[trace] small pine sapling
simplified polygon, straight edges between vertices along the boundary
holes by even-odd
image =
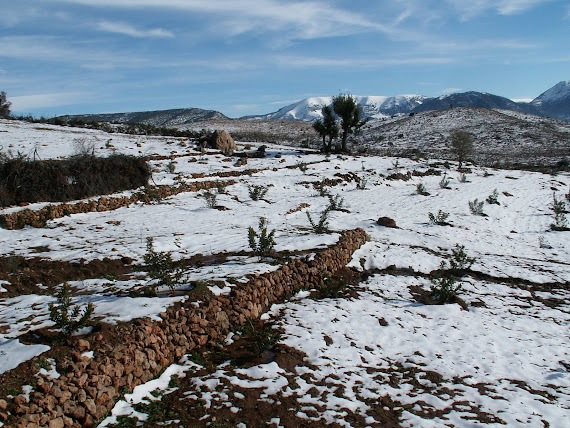
[[[450,189],[449,184],[450,184],[450,180],[447,177],[447,173],[444,173],[444,174],[440,182],[439,183],[440,188],[445,189]]]
[[[500,205],[499,201],[498,200],[498,193],[497,189],[494,189],[493,193],[487,197],[486,202],[489,204],[493,204]]]
[[[459,180],[462,183],[466,183],[468,182],[467,177],[468,176],[464,173],[461,173]]]
[[[296,165],[299,170],[304,174],[306,174],[308,168],[307,164],[302,162],[298,162]]]
[[[477,198],[473,201],[469,201],[469,206],[470,212],[474,215],[485,216],[485,214],[483,210],[484,201],[479,201]]]
[[[248,184],[248,190],[250,198],[255,201],[263,199],[268,191],[268,187],[261,185],[257,185],[249,186]]]
[[[356,185],[357,189],[362,190],[366,189],[367,181],[367,179],[363,177],[361,178],[359,177]]]
[[[307,210],[306,214],[314,232],[318,234],[323,234],[327,232],[329,224],[328,221],[328,216],[330,212],[330,208],[328,206],[322,213],[317,223],[314,222],[309,212]]]
[[[329,203],[327,210],[328,209],[331,211],[343,211],[344,199],[339,195],[328,195]]]
[[[71,304],[70,287],[66,282],[61,287],[56,296],[57,300],[57,304],[51,303],[49,304],[50,320],[55,323],[55,327],[61,329],[66,336],[69,336],[88,324],[91,316],[93,314],[94,310],[92,303],[88,303],[82,312],[80,307]]]
[[[465,246],[457,244],[452,251],[452,257],[449,262],[451,270],[456,271],[464,271],[470,269],[476,260],[475,258],[468,257],[465,251]]]
[[[551,224],[551,230],[558,231],[563,231],[568,230],[568,222],[565,215],[566,211],[566,205],[564,200],[560,200],[556,198],[556,193],[553,193],[553,202],[551,206],[552,211],[553,209],[555,222]]]
[[[154,250],[154,239],[151,237],[147,237],[147,251],[143,258],[146,264],[146,269],[152,279],[158,279],[158,285],[167,285],[173,292],[176,285],[180,280],[182,276],[182,272],[178,269],[175,268],[171,252],[160,252]],[[154,287],[151,292],[155,293]]]
[[[420,182],[416,186],[416,190],[417,194],[425,196],[429,196],[430,195],[426,188],[424,184]]]
[[[275,233],[275,229],[268,233],[268,221],[262,216],[259,220],[258,229],[257,233],[252,227],[248,227],[248,236],[249,246],[260,259],[261,260],[269,256],[273,251],[275,244],[274,237]]]
[[[326,197],[330,196],[330,192],[329,188],[326,185],[319,183],[315,184],[314,183],[314,187],[317,192],[319,196]]]
[[[206,202],[206,206],[209,208],[215,208],[217,205],[217,194],[214,193],[209,190],[207,190],[202,195]]]
[[[440,209],[437,214],[434,215],[432,212],[429,212],[428,215],[430,222],[431,223],[437,225],[448,225],[447,220],[449,216],[449,213],[444,212]]]
[[[456,285],[457,277],[446,271],[440,276],[432,278],[432,284],[431,288],[432,296],[438,300],[440,304],[445,304],[453,301],[462,287],[462,284],[460,283]],[[445,263],[442,261],[440,266],[441,270],[445,269]]]

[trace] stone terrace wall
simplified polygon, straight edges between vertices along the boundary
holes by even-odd
[[[29,402],[22,396],[17,396],[9,407],[12,414],[7,421],[7,426],[34,428],[88,427],[107,414],[122,392],[131,392],[134,387],[158,376],[163,369],[194,349],[223,339],[231,329],[244,324],[248,318],[257,318],[269,309],[273,303],[284,301],[301,288],[320,288],[326,278],[348,264],[354,251],[370,238],[363,229],[357,229],[342,233],[338,243],[317,254],[311,262],[296,258],[276,271],[256,275],[245,284],[234,287],[229,295],[207,298],[197,307],[188,302],[175,305],[161,315],[162,321],[157,322],[146,319],[140,319],[116,328],[117,346],[104,342],[101,334],[85,339],[78,339],[72,357],[58,362],[58,367],[62,373],[59,379],[39,377],[35,390],[30,394]],[[89,350],[94,352],[93,358],[82,357],[81,352]],[[9,417],[0,408],[0,419]]]
[[[135,193],[130,196],[112,197],[108,197],[102,196],[97,199],[86,201],[50,205],[38,210],[34,210],[26,209],[12,213],[0,215],[0,225],[7,229],[20,229],[28,225],[39,228],[45,227],[47,221],[64,217],[68,215],[80,213],[109,211],[124,207],[137,202],[144,202],[148,203],[155,199],[159,199],[185,192],[194,192],[205,189],[210,189],[218,186],[219,182],[213,181],[202,181],[204,182],[185,183],[175,186],[167,186],[165,185],[148,187],[145,191]],[[235,180],[221,182],[225,186],[235,184]]]

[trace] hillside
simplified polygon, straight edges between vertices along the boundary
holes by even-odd
[[[147,124],[160,127],[163,126],[172,126],[210,119],[226,119],[226,116],[219,112],[211,110],[205,110],[197,108],[185,108],[181,109],[177,109],[154,111],[119,113],[97,114],[71,115],[61,116],[62,119],[67,120],[75,119],[89,121],[116,123],[132,123]]]
[[[271,144],[263,157],[241,158],[199,148],[185,138],[137,136],[0,119],[0,147],[50,160],[74,154],[80,145],[91,144],[96,155],[145,154],[153,174],[149,186],[64,205],[46,202],[0,209],[0,216],[26,216],[43,209],[54,216],[43,224],[0,231],[0,426],[83,427],[156,426],[185,427],[379,427],[502,426],[563,427],[570,418],[570,344],[567,339],[570,320],[570,230],[554,230],[553,192],[565,205],[570,187],[570,173],[551,174],[468,165],[462,177],[455,162],[375,156],[333,156]],[[69,284],[72,308],[93,305],[92,325],[63,340],[49,313],[62,284]],[[460,121],[474,127],[501,117],[506,126],[521,114],[453,108],[440,118],[442,128]],[[275,241],[273,250],[262,257],[251,248],[249,227],[260,237],[260,218],[265,218]],[[428,123],[431,112],[400,120],[385,120],[383,132],[404,132]],[[239,151],[255,150],[268,142],[239,143]],[[456,290],[445,304],[442,298],[445,280]],[[534,117],[538,129],[558,123]],[[469,208],[475,200],[482,201],[480,213]],[[78,213],[67,208],[81,204],[87,209]],[[266,189],[264,197],[255,197],[254,188]],[[160,282],[168,274],[176,279],[169,285]],[[431,221],[431,217],[447,214],[445,221]],[[158,263],[164,276],[153,276]]]
[[[506,110],[496,110],[480,108],[455,108],[420,113],[410,116],[368,123],[353,141],[359,147],[365,146],[376,153],[409,154],[414,152],[446,157],[450,155],[448,137],[452,130],[462,129],[473,135],[476,152],[474,159],[485,164],[502,163],[521,163],[550,164],[570,158],[570,123]]]

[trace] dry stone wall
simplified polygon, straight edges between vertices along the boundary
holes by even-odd
[[[50,205],[38,210],[25,209],[20,211],[0,215],[0,225],[7,229],[20,229],[28,225],[39,228],[45,227],[47,221],[79,213],[110,211],[138,202],[143,202],[147,203],[184,192],[195,192],[201,190],[214,188],[218,186],[220,182],[210,181],[204,181],[202,182],[185,183],[174,186],[149,186],[143,191],[134,193],[130,196],[110,197],[102,196],[96,199],[85,201]],[[235,180],[221,182],[225,186],[235,184]]]
[[[256,275],[245,284],[234,287],[229,295],[205,298],[198,307],[189,302],[177,304],[161,314],[161,322],[142,318],[114,329],[115,344],[106,343],[102,335],[76,340],[71,357],[58,362],[58,368],[62,374],[56,379],[39,376],[35,390],[29,395],[29,401],[22,395],[16,397],[8,407],[10,417],[0,409],[0,419],[6,419],[6,426],[35,428],[40,427],[88,427],[107,414],[121,394],[158,376],[162,370],[186,354],[199,347],[215,343],[226,336],[231,329],[244,324],[248,318],[256,319],[273,304],[287,299],[302,287],[309,288],[319,288],[323,285],[326,278],[345,266],[350,260],[354,251],[369,239],[364,230],[358,229],[342,233],[338,243],[317,254],[312,260],[295,259],[275,271]],[[93,358],[82,356],[84,351],[93,351]]]

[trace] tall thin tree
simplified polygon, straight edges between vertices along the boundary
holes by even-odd
[[[352,95],[340,93],[338,96],[333,97],[332,107],[335,113],[340,117],[341,121],[340,125],[342,129],[342,151],[347,152],[347,136],[356,128],[362,125],[361,119],[362,113],[360,108],[355,99]]]
[[[10,112],[11,102],[8,101],[7,97],[6,92],[2,91],[0,93],[0,117],[5,118],[9,118],[10,116]]]

